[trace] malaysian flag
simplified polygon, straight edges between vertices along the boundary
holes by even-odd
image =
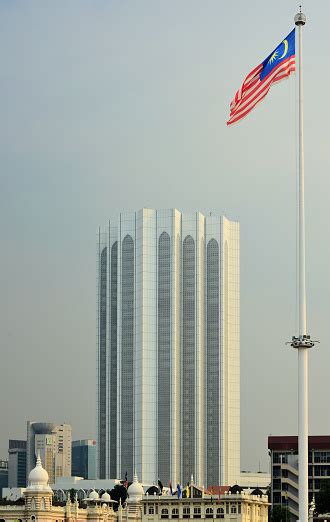
[[[289,34],[263,62],[252,70],[245,79],[241,87],[236,93],[234,98],[230,105],[230,117],[226,125],[230,125],[239,121],[250,113],[250,112],[267,94],[272,84],[288,77],[291,73],[295,71],[295,28]]]

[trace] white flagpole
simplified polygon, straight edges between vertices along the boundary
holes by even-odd
[[[298,217],[299,239],[299,288],[298,292],[299,296],[299,335],[293,337],[291,345],[298,350],[298,442],[299,464],[299,518],[300,522],[308,522],[308,349],[315,345],[307,334],[306,311],[306,286],[305,263],[305,220],[304,197],[304,161],[303,106],[303,85],[302,62],[302,29],[306,22],[306,17],[301,11],[293,18],[297,27],[298,54],[298,65],[297,69],[298,77],[298,148],[299,208]]]

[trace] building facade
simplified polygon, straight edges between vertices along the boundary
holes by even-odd
[[[0,460],[0,500],[2,497],[2,489],[7,488],[8,486],[8,461],[6,460]]]
[[[22,488],[26,487],[26,464],[27,442],[24,440],[9,440],[8,459],[8,488]]]
[[[55,501],[52,490],[48,484],[48,474],[42,466],[39,455],[36,466],[29,474],[28,486],[23,493],[23,498],[13,502],[1,503],[0,508],[0,522],[21,522],[27,520],[47,522],[153,522],[158,520],[175,519],[179,520],[190,519],[214,519],[226,522],[268,522],[268,497],[259,490],[246,493],[237,485],[215,496],[206,492],[192,483],[186,488],[190,491],[184,498],[165,495],[149,494],[145,493],[135,474],[133,481],[127,491],[127,498],[124,504],[113,501],[107,491],[99,492],[92,490],[80,502],[76,493],[72,499],[72,491],[67,493],[64,503]]]
[[[82,477],[85,479],[96,479],[97,475],[96,468],[96,441],[91,439],[86,439],[84,440],[78,440],[72,442],[72,476]]]
[[[299,516],[298,501],[299,503],[298,490],[298,436],[268,436],[268,447],[271,460],[271,501],[273,507],[280,505],[287,506],[291,514],[292,520],[297,520]],[[322,487],[322,483],[330,479],[330,436],[309,436],[308,441],[309,448],[308,457],[308,470],[309,476],[308,480],[309,498],[309,504],[315,495]]]
[[[71,476],[72,429],[70,425],[66,424],[57,425],[53,423],[36,422],[28,421],[27,424],[27,476],[34,467],[36,462],[38,450],[49,476],[50,482],[53,483],[60,477]]]
[[[198,213],[184,214],[175,209],[165,210],[143,209],[137,212],[123,213],[109,224],[107,230],[98,234],[98,336],[97,340],[98,384],[98,472],[100,478],[124,477],[126,473],[131,481],[135,468],[143,482],[167,481],[187,483],[192,473],[199,484],[230,484],[238,481],[240,476],[240,329],[239,224],[222,217]]]
[[[38,455],[36,465],[30,472],[28,478],[28,487],[23,490],[23,497],[15,501],[8,501],[0,504],[0,522],[20,522],[27,521],[50,522],[116,522],[116,516],[113,509],[113,502],[108,494],[104,493],[100,498],[97,493],[91,494],[91,498],[86,498],[84,504],[79,503],[77,496],[72,500],[68,494],[65,502],[58,502],[54,499],[53,491],[49,485],[49,479],[47,471],[42,466],[39,452]]]

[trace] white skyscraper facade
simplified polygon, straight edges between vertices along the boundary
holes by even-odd
[[[143,209],[136,212],[121,213],[98,237],[98,299],[97,374],[98,470],[100,478],[133,477],[135,469],[141,481],[148,483],[158,481],[185,484],[193,474],[196,483],[210,485],[235,483],[240,478],[240,287],[239,264],[239,224],[220,216],[182,213],[175,209],[163,210]]]

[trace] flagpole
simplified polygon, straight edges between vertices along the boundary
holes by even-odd
[[[303,90],[302,29],[306,22],[306,17],[301,11],[295,15],[294,21],[297,27],[298,55],[298,65],[297,69],[298,77],[298,168],[299,192],[298,205],[299,253],[298,257],[299,261],[299,283],[298,287],[299,303],[299,335],[292,338],[291,346],[298,349],[298,449],[299,459],[299,518],[300,522],[308,522],[308,349],[315,345],[307,334],[306,307],[306,285],[305,262],[305,220],[304,187],[304,143],[303,120]]]

